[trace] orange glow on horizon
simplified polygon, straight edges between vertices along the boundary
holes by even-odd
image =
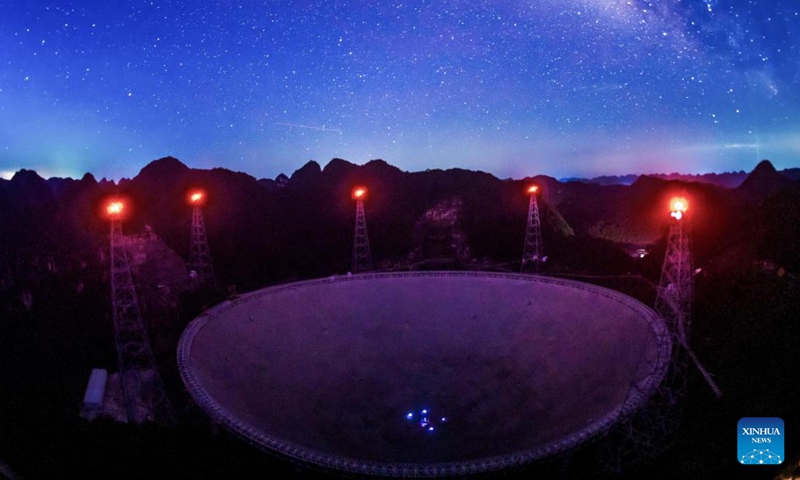
[[[532,185],[527,189],[527,193],[529,194],[533,194],[537,193],[539,187],[537,186],[539,185]]]

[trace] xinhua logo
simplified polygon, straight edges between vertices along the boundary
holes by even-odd
[[[749,465],[769,465],[782,464],[784,457],[784,423],[782,419],[775,417],[744,417],[738,423],[738,463]]]

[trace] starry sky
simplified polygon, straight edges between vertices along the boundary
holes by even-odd
[[[35,169],[43,176],[131,177],[153,159],[171,155],[196,168],[226,167],[262,178],[292,172],[312,158],[324,166],[334,156],[360,164],[377,157],[408,171],[456,167],[486,171],[503,178],[542,174],[560,177],[669,172],[694,173],[750,170],[764,157],[781,169],[800,165],[800,4],[795,0],[496,0],[322,1],[0,0],[0,177],[22,168]]]

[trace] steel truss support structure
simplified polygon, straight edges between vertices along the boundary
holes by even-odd
[[[353,272],[360,272],[369,271],[373,268],[368,236],[367,231],[363,200],[360,197],[356,202],[356,216],[352,257],[352,268]]]
[[[681,220],[675,220],[671,226],[669,232],[666,252],[662,269],[661,280],[658,288],[655,309],[665,320],[676,338],[681,344],[688,345],[691,322],[690,320],[693,285],[692,263],[687,220],[684,216]]]
[[[664,379],[646,405],[630,419],[620,424],[609,436],[603,459],[607,469],[618,473],[640,462],[655,458],[672,444],[682,416],[683,399],[686,395],[688,362],[692,360],[718,398],[723,395],[690,347],[691,307],[693,289],[693,272],[690,242],[690,226],[683,210],[678,214],[673,213],[674,220],[669,231],[666,251],[655,303],[655,311],[664,319],[672,339],[672,351],[670,363]]]
[[[606,470],[617,473],[635,468],[639,464],[655,458],[669,447],[680,424],[682,401],[686,391],[686,352],[682,347],[679,338],[687,334],[692,295],[691,252],[684,218],[674,222],[670,227],[660,283],[656,290],[655,311],[665,320],[672,342],[670,362],[664,379],[645,405],[630,418],[620,423],[608,436],[602,449],[602,461]]]
[[[123,235],[120,220],[115,219],[111,221],[111,282],[114,332],[118,358],[120,383],[129,423],[140,423],[145,420],[168,424],[176,423],[175,416],[164,385],[159,373],[142,318],[132,278],[125,239]],[[146,413],[140,413],[144,409]]]
[[[187,266],[196,276],[196,281],[200,284],[215,288],[216,282],[208,244],[202,209],[201,205],[194,205],[193,209],[191,229],[190,260]]]
[[[718,399],[722,396],[722,392],[697,357],[690,344],[691,317],[691,306],[694,274],[692,263],[690,244],[690,225],[687,218],[675,220],[670,229],[662,275],[655,306],[655,310],[667,321],[669,327],[673,333],[674,341],[684,349],[684,359],[691,359]]]
[[[606,471],[617,473],[631,470],[655,458],[668,449],[675,441],[675,433],[680,425],[683,404],[682,400],[686,391],[686,352],[673,340],[670,363],[663,380],[644,406],[609,432],[601,449],[601,462]]]
[[[535,189],[530,194],[526,233],[525,241],[522,259],[521,273],[527,270],[538,270],[540,264],[543,260],[543,247],[541,231],[541,223]]]

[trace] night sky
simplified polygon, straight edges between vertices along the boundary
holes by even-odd
[[[46,176],[131,177],[150,161],[170,154],[197,168],[224,167],[262,177],[289,174],[311,158],[323,165],[336,156],[360,164],[379,157],[404,170],[457,167],[487,171],[503,178],[545,174],[557,177],[636,173],[751,170],[761,158],[770,158],[778,169],[800,165],[800,4],[795,0],[670,0],[386,1],[76,1],[0,0],[0,177],[24,167]]]

